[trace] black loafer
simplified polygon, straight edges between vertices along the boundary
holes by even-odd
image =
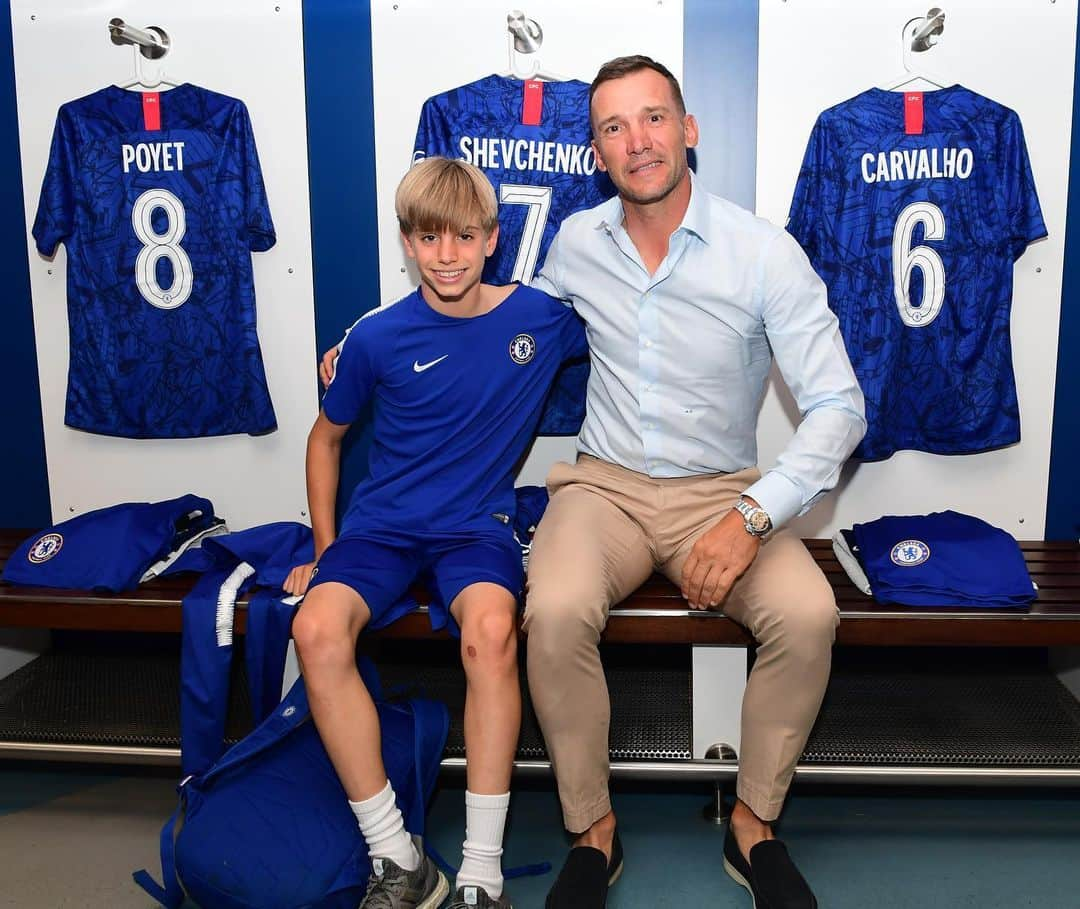
[[[608,887],[615,882],[622,872],[624,864],[622,845],[617,830],[613,840],[611,861],[606,861],[603,851],[590,846],[579,846],[572,848],[554,884],[548,894],[545,904],[546,909],[605,909]]]
[[[754,909],[817,909],[817,901],[808,884],[792,861],[785,845],[779,840],[768,840],[758,843],[751,849],[749,862],[743,857],[729,823],[725,836],[723,851],[723,862],[726,872],[738,883],[749,891],[753,899]]]

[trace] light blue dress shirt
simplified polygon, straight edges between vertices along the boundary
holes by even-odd
[[[668,254],[651,276],[623,225],[623,208],[619,197],[565,219],[532,286],[569,302],[586,322],[591,358],[586,417],[578,438],[579,451],[656,478],[733,472],[757,464],[756,424],[773,355],[803,417],[798,428],[774,466],[745,491],[767,511],[776,527],[805,512],[837,482],[841,467],[866,431],[863,399],[823,285],[795,240],[784,230],[723,199],[706,193],[695,181],[685,219],[670,237]]]

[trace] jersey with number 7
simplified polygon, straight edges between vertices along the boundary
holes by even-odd
[[[429,98],[422,106],[414,148],[414,160],[433,155],[464,159],[481,169],[492,182],[498,199],[500,233],[496,249],[485,265],[483,280],[490,284],[530,283],[562,222],[569,214],[597,205],[614,195],[614,186],[597,167],[591,144],[588,95],[589,86],[581,81],[551,82],[527,81],[492,75]],[[583,420],[588,363],[568,366],[561,372],[544,409],[538,430],[542,434],[575,434]]]
[[[276,242],[248,113],[243,102],[187,83],[164,93],[137,93],[111,86],[62,106],[59,111],[33,233],[40,253],[51,257],[61,241],[66,245],[70,356],[65,421],[68,426],[103,434],[139,438],[175,438],[272,431],[276,426],[257,337],[251,252],[269,249]]]
[[[1009,319],[1012,300],[1013,264],[1030,242],[1046,235],[1020,121],[1014,111],[958,85],[931,92],[909,93],[870,89],[821,113],[813,129],[794,193],[788,226],[828,287],[829,305],[837,314],[847,350],[866,399],[868,430],[854,457],[884,459],[904,448],[946,454],[974,452],[1012,444],[1020,439],[1019,411],[1012,364]]]

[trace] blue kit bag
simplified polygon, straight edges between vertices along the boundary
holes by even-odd
[[[203,909],[355,909],[363,897],[370,871],[367,847],[341,785],[311,719],[302,678],[266,720],[202,774],[186,779],[179,786],[179,808],[161,831],[162,888],[144,871],[134,873],[136,882],[168,909],[179,909],[186,896]],[[366,660],[360,663],[361,674],[377,705],[381,727],[383,759],[408,831],[422,835],[426,806],[434,787],[450,721],[445,705],[422,698],[395,703],[383,701],[374,667]]]
[[[210,500],[188,493],[174,499],[153,503],[142,502],[121,504],[88,512],[41,531],[24,541],[12,554],[5,566],[3,579],[14,584],[56,588],[102,590],[117,592],[133,589],[145,578],[163,573],[175,558],[208,537],[225,532],[224,521],[214,516],[214,508]]]

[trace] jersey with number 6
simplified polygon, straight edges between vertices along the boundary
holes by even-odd
[[[580,81],[551,82],[525,81],[492,75],[429,98],[422,107],[414,149],[414,161],[431,154],[463,159],[481,169],[491,179],[499,204],[500,233],[496,249],[485,265],[483,280],[491,284],[529,283],[542,263],[549,246],[563,220],[572,213],[597,205],[614,194],[614,187],[597,166],[591,143],[588,85]],[[576,434],[583,419],[588,363],[567,366],[559,377],[544,410],[539,429],[540,434]]]
[[[865,396],[868,431],[854,456],[869,460],[886,458],[899,449],[914,449],[945,454],[975,452],[1014,443],[1020,438],[1019,412],[1012,365],[1009,320],[1012,300],[1013,264],[1030,242],[1046,235],[1020,121],[1014,111],[958,85],[932,92],[908,93],[870,89],[822,113],[814,126],[797,183],[788,225],[828,287],[830,307],[836,312],[849,355]]]
[[[67,287],[70,355],[65,422],[73,427],[103,434],[139,438],[173,438],[273,431],[276,425],[257,337],[251,251],[268,249],[276,242],[248,114],[243,102],[187,83],[167,92],[142,94],[111,86],[60,107],[33,233],[40,253],[50,257],[62,241],[67,249]]]

